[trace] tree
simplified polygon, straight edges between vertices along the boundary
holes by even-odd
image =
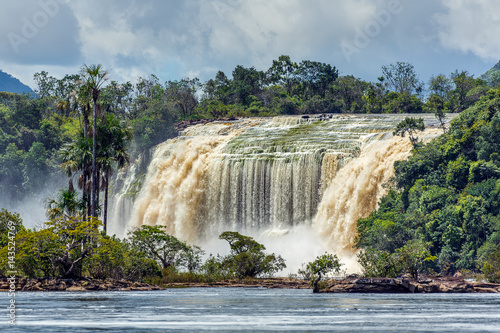
[[[7,246],[9,241],[9,230],[12,236],[24,229],[23,223],[19,213],[10,212],[3,208],[0,211],[0,248]]]
[[[264,245],[257,242],[251,237],[242,235],[237,232],[226,231],[220,234],[218,238],[228,241],[231,249],[231,253],[222,259],[223,266],[239,278],[250,277],[255,277],[264,274],[272,274],[286,267],[285,261],[281,256],[273,254],[266,255],[264,251],[265,249]]]
[[[80,132],[75,141],[64,145],[59,151],[58,153],[62,161],[61,167],[70,179],[69,185],[69,189],[73,190],[73,177],[78,176],[77,186],[82,190],[82,199],[85,207],[84,208],[83,216],[87,216],[88,210],[92,205],[91,201],[92,181],[91,177],[92,173],[92,143],[91,139],[85,136],[84,132]]]
[[[186,78],[179,81],[170,81],[166,82],[165,87],[165,94],[167,101],[171,102],[175,107],[178,111],[182,118],[188,118],[192,116],[194,110],[198,104],[198,100],[196,96],[197,87],[199,86],[199,80],[196,78],[190,79]]]
[[[410,273],[413,278],[417,279],[420,272],[426,262],[438,259],[430,254],[429,248],[430,244],[419,239],[413,239],[408,241],[405,245],[397,249],[393,252],[378,250],[372,247],[366,248],[358,254],[358,261],[363,268],[363,272],[365,276],[378,277],[389,277],[394,278],[400,274],[405,273]]]
[[[103,235],[98,238],[94,244],[94,252],[84,261],[83,269],[85,274],[89,274],[91,278],[102,279],[110,278],[117,279],[125,279],[131,281],[142,281],[146,278],[157,277],[163,276],[161,270],[156,261],[145,257],[143,253],[137,251],[131,247],[129,243],[114,236]]]
[[[443,74],[440,74],[436,76],[432,76],[429,81],[429,90],[431,93],[431,95],[435,95],[445,100],[449,97],[449,94],[453,87],[453,81],[448,78]]]
[[[292,96],[293,91],[296,81],[297,83],[295,76],[298,65],[294,62],[291,61],[290,56],[286,55],[281,55],[277,60],[273,60],[272,66],[267,71],[268,82],[272,84],[276,84],[280,85],[285,88],[289,96]]]
[[[129,123],[132,129],[134,140],[134,151],[140,153],[165,140],[177,134],[174,125],[178,118],[178,114],[172,101],[167,100],[165,90],[156,77],[152,76],[146,79],[142,78],[135,86],[135,97],[131,109],[130,115],[131,121]]]
[[[423,88],[423,84],[418,78],[413,65],[405,62],[396,62],[395,64],[391,64],[388,66],[383,66],[382,69],[383,76],[385,80],[384,81],[388,88],[396,92],[401,93],[405,93],[409,95],[418,94],[422,92]]]
[[[343,76],[336,79],[334,83],[333,90],[335,97],[341,102],[342,106],[343,112],[352,113],[356,113],[361,112],[364,101],[363,97],[368,86],[368,83],[362,80],[358,79],[353,76]]]
[[[77,193],[68,189],[60,190],[56,199],[50,199],[47,203],[47,209],[46,214],[48,218],[52,220],[54,219],[61,218],[67,220],[74,216],[78,215],[82,212],[82,208],[84,208],[84,204],[83,200],[79,199]]]
[[[415,240],[410,240],[407,244],[400,248],[396,249],[396,253],[400,262],[402,266],[403,271],[410,273],[413,278],[418,279],[418,273],[423,266],[425,262],[429,261],[433,261],[438,258],[430,254],[429,248],[430,244],[418,239],[413,239]]]
[[[363,269],[363,276],[368,277],[383,277],[396,278],[401,271],[401,264],[397,257],[392,253],[388,251],[382,251],[371,247],[364,249],[358,253],[357,258],[359,263]]]
[[[47,181],[47,176],[49,169],[47,162],[48,155],[42,142],[34,142],[28,152],[24,154],[22,165],[23,179],[24,177],[23,186],[24,190],[29,193],[35,193],[38,189],[43,188]]]
[[[477,83],[473,75],[470,75],[467,71],[463,71],[459,72],[458,70],[451,74],[451,78],[455,87],[450,93],[450,109],[454,112],[461,112],[470,106],[467,100],[467,95],[469,91],[476,87]]]
[[[230,90],[231,80],[229,80],[224,72],[218,71],[216,75],[215,79],[211,79],[203,85],[203,89],[205,93],[205,97],[209,99],[214,99],[224,104],[228,104],[230,96]]]
[[[99,228],[100,224],[98,220],[91,218],[85,220],[78,216],[67,217],[58,217],[47,222],[44,228],[38,231],[19,233],[16,238],[16,243],[20,243],[16,255],[16,263],[25,274],[31,277],[41,276],[48,277],[53,277],[60,276],[64,278],[71,278],[81,276],[81,268],[84,260],[92,254],[94,250],[94,244],[100,236]]]
[[[423,103],[420,98],[414,95],[410,95],[405,92],[400,93],[391,91],[385,95],[385,103],[382,108],[383,108],[384,113],[423,113]]]
[[[413,146],[417,147],[418,142],[417,131],[423,131],[425,128],[423,118],[418,118],[406,117],[404,120],[397,124],[396,128],[393,133],[393,135],[398,135],[404,137],[407,133]]]
[[[91,201],[92,205],[91,210],[91,216],[97,217],[96,211],[98,202],[98,176],[96,163],[97,153],[97,104],[100,92],[104,84],[108,78],[108,72],[104,70],[100,64],[98,65],[89,65],[91,66],[84,65],[81,70],[82,84],[82,89],[90,93],[92,97],[93,105],[93,118],[94,123],[93,136],[92,171],[92,190]]]
[[[302,82],[305,97],[309,96],[310,97],[317,95],[324,97],[328,86],[332,84],[338,77],[338,70],[329,64],[314,61],[304,60],[298,65],[297,74],[298,79]]]
[[[13,202],[15,202],[23,197],[23,191],[22,184],[24,180],[21,167],[24,156],[23,150],[18,149],[15,143],[10,143],[7,147],[4,155],[0,155],[0,185],[1,193],[9,193],[11,198],[5,198]]]
[[[500,283],[500,250],[497,250],[489,255],[486,262],[483,265],[482,270],[487,281],[491,283]]]
[[[88,276],[100,279],[111,278],[138,281],[162,275],[160,268],[154,260],[144,257],[144,253],[138,251],[125,241],[105,235],[99,231],[100,223],[97,219],[83,218],[79,216],[67,216],[71,207],[66,207],[58,212],[39,230],[33,230],[25,229],[18,214],[9,212],[3,209],[0,212],[0,231],[2,236],[0,240],[0,274],[7,274],[9,263],[12,259],[12,246],[8,246],[7,242],[15,242],[16,247],[15,256],[16,268],[19,276],[53,278],[53,277],[76,278]],[[195,254],[199,254],[196,249]]]
[[[129,156],[127,152],[127,146],[131,139],[132,135],[130,129],[126,128],[113,114],[109,114],[104,121],[100,123],[98,129],[99,135],[98,146],[97,167],[102,179],[100,184],[103,184],[104,190],[104,207],[103,218],[104,232],[107,232],[107,223],[108,193],[110,178],[113,172],[114,164],[119,169],[129,163]]]
[[[163,226],[153,226],[143,225],[129,234],[131,245],[143,253],[149,258],[158,261],[164,269],[171,267],[176,268],[183,266],[187,266],[192,269],[199,266],[199,260],[201,260],[199,248],[193,248],[175,237],[166,233]]]
[[[106,111],[119,115],[121,120],[129,120],[131,116],[133,101],[133,95],[134,87],[131,82],[119,83],[115,81],[111,81],[102,91],[100,96],[101,98],[101,102],[105,107]]]
[[[385,90],[383,82],[385,81],[384,77],[379,77],[377,82],[374,84],[370,83],[366,90],[366,92],[363,97],[365,104],[365,109],[367,113],[382,113],[383,109]]]
[[[196,271],[201,268],[202,258],[202,257],[205,253],[205,251],[200,248],[201,247],[194,245],[190,245],[192,246],[188,246],[188,248],[183,259],[183,265],[187,268],[189,272],[193,272]]]
[[[54,95],[55,88],[57,80],[57,79],[53,77],[48,75],[47,71],[43,71],[41,72],[35,73],[33,79],[37,86],[37,90],[36,88],[35,91],[39,97],[43,99],[45,98],[49,98]]]
[[[317,275],[313,282],[313,293],[319,292],[318,284],[322,277],[322,276],[332,272],[339,274],[342,265],[336,255],[326,253],[320,256],[319,256],[312,262],[307,265],[307,269],[314,275]]]
[[[443,130],[443,132],[446,132],[445,117],[446,119],[445,108],[445,103],[444,98],[436,94],[434,94],[429,97],[427,104],[431,110],[434,110],[434,114],[440,123],[440,126]]]
[[[256,96],[260,94],[262,90],[262,84],[264,77],[264,73],[260,71],[257,71],[254,67],[248,68],[238,65],[234,70],[232,74],[233,75],[233,79],[231,83],[231,90],[234,98],[234,102],[238,102],[246,106],[250,105],[251,101],[251,97]]]

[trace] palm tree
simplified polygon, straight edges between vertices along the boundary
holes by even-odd
[[[49,219],[55,219],[61,217],[65,220],[69,220],[73,216],[79,215],[83,208],[83,201],[79,199],[76,193],[70,189],[65,188],[59,191],[57,198],[48,200],[47,205],[47,209],[46,214]]]
[[[113,172],[113,167],[115,164],[118,169],[126,165],[129,161],[129,156],[126,150],[126,147],[131,138],[131,132],[129,128],[124,128],[118,119],[114,114],[109,114],[99,128],[99,133],[101,137],[99,141],[98,168],[100,171],[102,180],[101,182],[102,186],[100,190],[104,190],[104,209],[103,218],[104,230],[106,233],[107,229],[108,193],[110,178]]]
[[[82,200],[85,204],[84,217],[86,216],[87,208],[91,208],[90,197],[92,184],[91,183],[91,177],[92,153],[91,149],[92,143],[89,138],[85,137],[84,133],[80,133],[74,142],[65,144],[59,151],[59,155],[62,161],[61,167],[65,172],[68,177],[70,177],[69,185],[69,189],[73,191],[73,178],[78,175],[78,188],[82,189]]]
[[[89,113],[91,108],[90,104],[91,100],[91,97],[89,91],[82,89],[81,89],[76,92],[76,97],[77,103],[80,109],[82,117],[83,117],[83,126],[84,136],[87,137],[89,136],[89,130],[88,132],[89,122]]]
[[[92,165],[92,182],[91,205],[91,214],[93,217],[97,217],[96,211],[98,194],[98,175],[96,162],[97,154],[97,103],[102,87],[108,78],[108,72],[100,65],[84,65],[81,70],[82,84],[82,89],[91,94],[93,103],[93,142]]]

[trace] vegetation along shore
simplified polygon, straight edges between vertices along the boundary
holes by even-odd
[[[312,61],[295,62],[283,54],[266,72],[237,65],[230,77],[219,71],[215,78],[201,84],[197,78],[161,83],[154,75],[139,79],[137,83],[108,81],[110,75],[99,65],[83,66],[81,72],[57,79],[45,72],[35,73],[36,96],[0,92],[0,190],[6,207],[14,207],[53,184],[68,184],[46,200],[46,223],[27,229],[18,213],[2,208],[0,212],[0,272],[3,290],[12,271],[16,272],[16,288],[23,290],[155,290],[167,287],[203,286],[248,286],[274,288],[311,288],[316,292],[499,292],[500,275],[500,74],[475,78],[466,71],[457,71],[448,75],[440,74],[430,78],[426,92],[412,65],[400,62],[383,67],[378,82],[367,82],[349,75],[341,76],[333,65]],[[190,125],[203,124],[215,119],[230,121],[237,117],[293,115],[314,121],[328,117],[308,116],[315,113],[326,115],[334,113],[404,113],[409,115],[393,129],[393,134],[409,138],[412,148],[410,158],[394,163],[394,176],[386,186],[388,192],[380,201],[376,210],[356,222],[356,237],[352,245],[362,271],[360,278],[328,279],[344,275],[342,259],[329,252],[312,259],[290,278],[272,278],[286,267],[287,263],[279,253],[268,253],[264,244],[236,231],[225,231],[217,235],[230,246],[228,255],[208,254],[198,246],[177,238],[161,225],[143,225],[130,230],[124,240],[108,233],[108,199],[116,171],[162,142],[175,136]],[[411,115],[423,112],[434,114],[443,134],[425,145],[418,137],[424,126],[423,119]],[[452,278],[457,272],[474,275],[478,282]],[[447,113],[458,113],[451,123],[447,124]]]

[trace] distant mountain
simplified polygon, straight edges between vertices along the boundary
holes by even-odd
[[[500,60],[498,63],[486,72],[479,77],[480,79],[484,80],[489,83],[490,83],[493,81],[498,81],[500,78]]]
[[[33,94],[35,94],[34,93],[30,87],[22,83],[21,81],[14,77],[0,70],[0,92],[5,91],[5,92],[16,93],[23,94],[21,93]]]

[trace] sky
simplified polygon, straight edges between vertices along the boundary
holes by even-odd
[[[32,75],[43,70],[56,77],[78,73],[83,64],[101,64],[110,72],[111,80],[136,82],[138,78],[154,74],[162,81],[197,77],[203,82],[214,77],[219,69],[229,76],[237,65],[266,71],[281,54],[289,55],[293,61],[312,60],[331,64],[337,68],[341,75],[351,75],[369,81],[375,81],[381,74],[381,67],[399,61],[407,62],[413,65],[421,80],[427,83],[431,76],[465,70],[477,77],[500,61],[500,1],[495,0],[227,0],[0,0],[0,69],[18,78],[24,83],[36,89]]]

